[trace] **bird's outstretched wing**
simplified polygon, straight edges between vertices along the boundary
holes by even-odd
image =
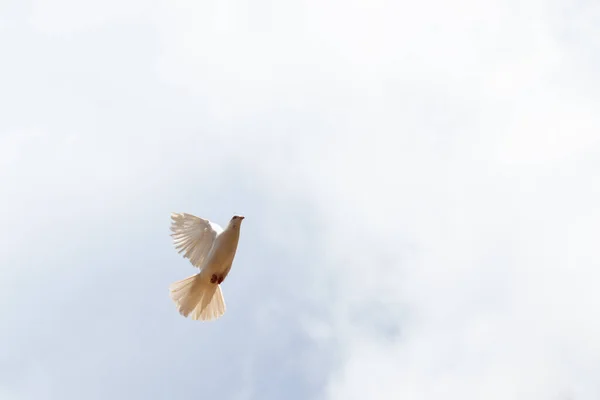
[[[224,230],[217,224],[190,214],[184,213],[171,213],[172,220],[171,229],[175,247],[178,252],[183,254],[195,267],[201,268],[202,263],[208,254],[212,246],[216,236]]]

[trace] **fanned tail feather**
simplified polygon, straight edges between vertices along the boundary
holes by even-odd
[[[218,318],[224,314],[225,310],[225,304],[220,285],[211,283],[203,280],[200,274],[197,274],[176,282],[170,285],[170,297],[175,303],[180,314],[186,317],[191,316],[192,319],[206,321]]]

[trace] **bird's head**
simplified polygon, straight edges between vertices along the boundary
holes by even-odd
[[[246,217],[242,216],[238,216],[236,215],[232,217],[229,223],[229,225],[233,228],[239,228],[241,225],[242,220]]]

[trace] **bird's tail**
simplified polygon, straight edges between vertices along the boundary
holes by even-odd
[[[225,311],[225,302],[219,284],[211,283],[202,278],[200,274],[196,274],[180,281],[175,282],[170,285],[170,297],[175,303],[180,314],[186,317],[190,314],[192,319],[206,321],[215,319],[221,317]]]

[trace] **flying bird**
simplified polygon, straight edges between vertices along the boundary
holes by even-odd
[[[183,280],[172,283],[169,288],[171,298],[175,303],[181,315],[197,320],[208,321],[221,317],[225,311],[225,303],[220,286],[227,276],[231,268],[236,253],[243,216],[233,216],[224,230],[216,223],[185,213],[171,213],[171,230],[176,250],[189,260],[193,266],[199,268],[200,272]]]

